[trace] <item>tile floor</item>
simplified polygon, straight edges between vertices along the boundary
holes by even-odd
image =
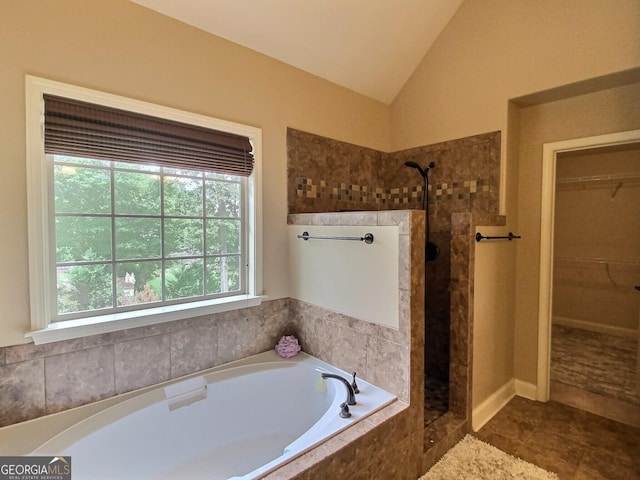
[[[449,387],[448,383],[435,378],[425,376],[424,418],[424,425],[425,427],[430,424],[435,420],[445,414],[448,410],[448,393]]]
[[[631,404],[640,405],[640,391],[638,387],[637,360],[638,347],[636,338],[614,336],[582,329],[553,325],[551,353],[551,380]]]
[[[571,407],[554,402],[542,403],[515,396],[505,407],[474,435],[504,451],[558,474],[560,480],[640,480],[640,429],[623,424]]]

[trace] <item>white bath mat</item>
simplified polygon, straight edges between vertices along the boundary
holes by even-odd
[[[467,434],[463,439],[444,455],[420,480],[548,480],[558,480],[557,475],[527,462],[507,454],[496,448]]]

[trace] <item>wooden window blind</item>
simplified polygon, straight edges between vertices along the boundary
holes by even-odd
[[[243,136],[104,106],[51,95],[45,95],[45,153],[136,163],[151,164],[181,169],[200,170],[247,177],[252,173],[254,160],[250,140]]]

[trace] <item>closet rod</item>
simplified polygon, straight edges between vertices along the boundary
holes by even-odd
[[[475,237],[477,243],[484,239],[488,240],[501,239],[507,239],[510,241],[514,239],[521,239],[522,237],[514,234],[510,231],[507,236],[485,236],[478,232]]]

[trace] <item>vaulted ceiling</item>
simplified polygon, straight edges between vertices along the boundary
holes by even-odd
[[[131,0],[143,6],[281,61],[389,105],[399,92],[460,5],[463,0]]]

